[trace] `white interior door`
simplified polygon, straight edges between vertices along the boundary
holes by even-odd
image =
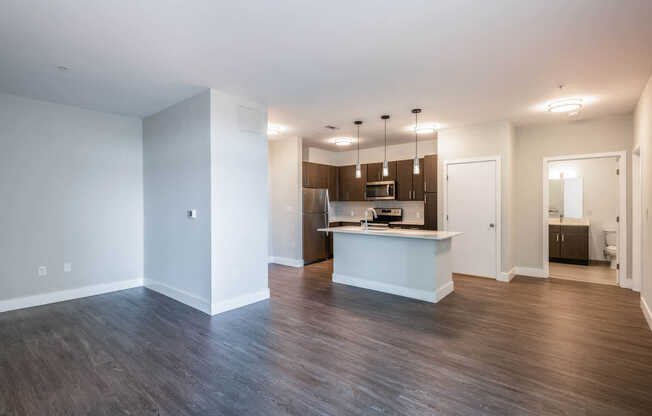
[[[485,277],[496,278],[497,260],[496,234],[497,230],[496,211],[496,178],[497,172],[496,161],[481,161],[479,162],[448,164],[447,202],[448,230],[453,231],[463,232],[463,235],[456,237],[452,240],[453,272]]]

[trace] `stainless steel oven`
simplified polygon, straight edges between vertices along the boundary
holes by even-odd
[[[365,200],[395,200],[395,181],[380,181],[378,182],[367,182],[365,192]]]

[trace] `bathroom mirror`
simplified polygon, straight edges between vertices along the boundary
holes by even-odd
[[[555,218],[561,217],[570,218],[583,218],[583,181],[581,177],[570,178],[549,179],[549,216]]]

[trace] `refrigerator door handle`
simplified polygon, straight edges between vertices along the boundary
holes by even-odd
[[[325,224],[326,228],[328,228],[329,227],[328,214],[326,211],[324,214]],[[326,236],[329,236],[329,232],[326,232]]]

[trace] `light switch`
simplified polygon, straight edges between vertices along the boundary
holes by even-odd
[[[38,276],[41,277],[47,276],[47,267],[45,266],[41,266],[39,267],[38,268]]]
[[[187,211],[187,214],[188,218],[194,219],[197,218],[197,210],[195,209],[191,209]]]
[[[63,267],[63,271],[66,273],[70,273],[72,270],[72,264],[70,263],[64,263]]]

